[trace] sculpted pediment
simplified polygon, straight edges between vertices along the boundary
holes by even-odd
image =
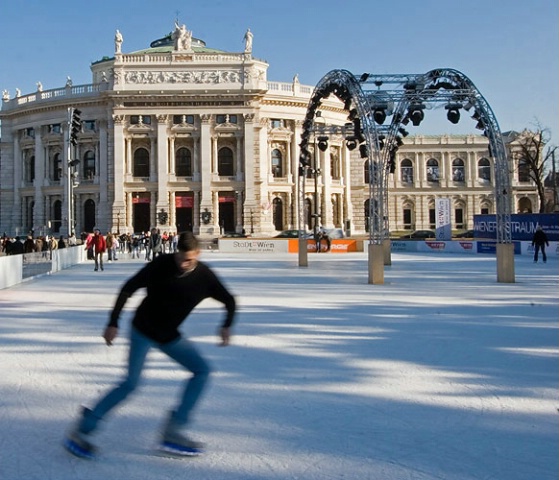
[[[216,70],[174,71],[164,71],[142,70],[130,71],[124,72],[119,79],[125,84],[137,85],[192,84],[240,84],[242,80],[242,72],[238,70]]]

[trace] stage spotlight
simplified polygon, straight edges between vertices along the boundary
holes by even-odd
[[[359,146],[359,150],[361,158],[368,158],[368,148],[366,144],[362,144]]]
[[[382,125],[386,119],[386,110],[383,108],[376,108],[373,113],[373,117],[376,123],[380,125]]]
[[[460,118],[460,114],[459,110],[462,106],[455,104],[449,104],[445,106],[445,109],[447,109],[447,118],[451,123],[456,124],[459,122]]]
[[[317,138],[317,144],[319,149],[324,152],[325,151],[327,150],[328,146],[328,137],[324,136],[321,136]]]
[[[421,122],[424,118],[424,114],[423,109],[426,107],[422,104],[414,104],[410,106],[408,111],[408,115],[414,126],[419,126]]]
[[[352,137],[348,137],[346,140],[346,145],[348,149],[348,150],[352,151],[356,149],[354,148],[357,148],[357,143],[356,139]]]
[[[366,82],[370,75],[369,73],[363,73],[360,78],[359,82],[361,83]]]
[[[403,137],[407,137],[409,134],[410,133],[403,128],[404,127],[400,127],[399,126],[398,131]]]

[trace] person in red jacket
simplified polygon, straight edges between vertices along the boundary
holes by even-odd
[[[94,271],[98,271],[99,269],[104,270],[103,263],[103,254],[106,250],[106,242],[104,236],[101,234],[99,229],[95,229],[93,235],[88,237],[85,248],[87,250],[92,247],[93,251],[95,263]]]

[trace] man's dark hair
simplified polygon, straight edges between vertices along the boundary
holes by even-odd
[[[188,231],[180,233],[177,244],[177,249],[182,252],[187,252],[199,249],[199,244],[198,239],[194,236],[192,232]]]

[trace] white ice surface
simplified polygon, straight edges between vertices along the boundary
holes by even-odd
[[[89,262],[0,292],[0,480],[64,480],[217,479],[238,480],[275,479],[490,480],[556,480],[558,475],[558,352],[559,276],[557,261],[534,265],[528,257],[515,257],[516,284],[497,284],[494,256],[411,254],[393,254],[391,266],[385,267],[385,285],[368,285],[366,254],[309,255],[309,267],[298,267],[296,255],[238,255],[210,252],[202,255],[235,294],[240,307],[231,347],[218,348],[215,333],[224,313],[220,304],[206,300],[182,327],[182,332],[197,343],[216,370],[211,385],[196,413],[192,436],[207,443],[208,453],[201,458],[177,460],[155,456],[152,449],[165,412],[172,408],[186,375],[157,351],[151,352],[143,384],[125,404],[108,417],[96,439],[101,449],[99,460],[86,461],[70,456],[60,444],[80,405],[90,405],[123,375],[129,323],[142,291],[131,298],[121,318],[121,335],[113,347],[105,346],[100,336],[121,284],[144,263],[121,259],[96,273]]]

